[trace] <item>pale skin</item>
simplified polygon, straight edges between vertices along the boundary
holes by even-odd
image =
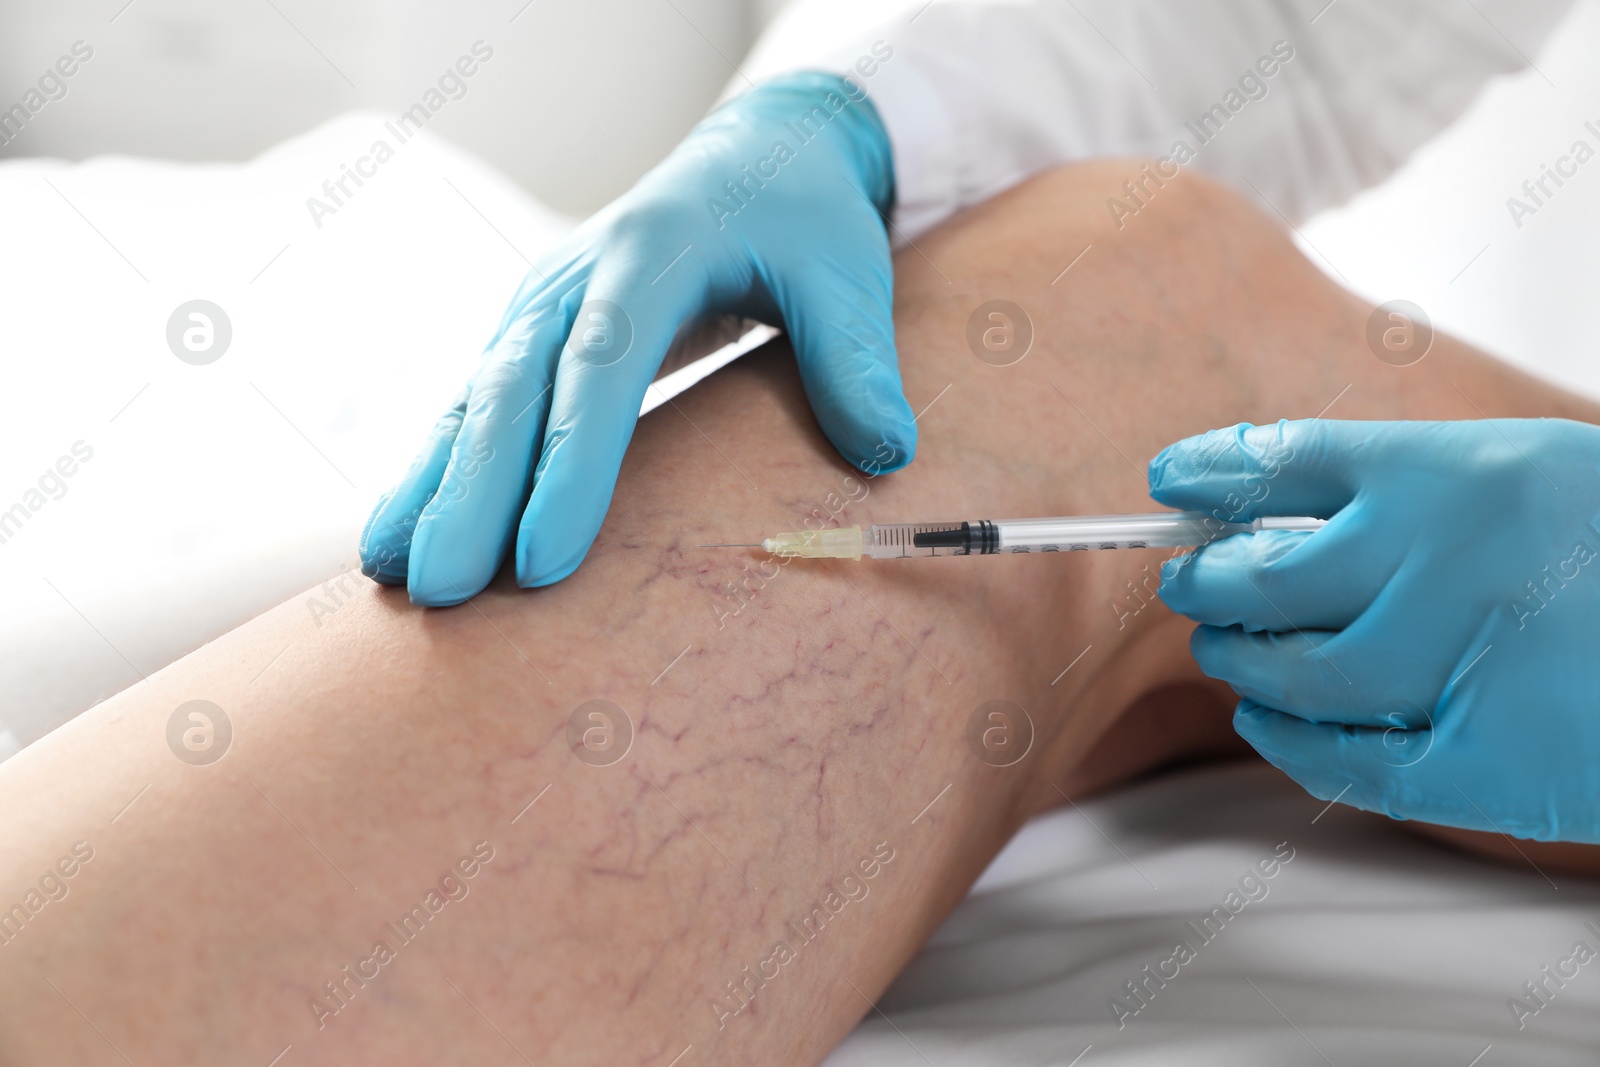
[[[1363,340],[1370,308],[1328,281],[1252,208],[1199,178],[1179,178],[1119,230],[1104,204],[1138,165],[1108,161],[1051,173],[957,218],[897,258],[896,324],[907,393],[920,415],[920,456],[906,471],[871,480],[842,465],[813,426],[786,351],[746,359],[640,423],[601,538],[574,578],[532,593],[503,578],[466,607],[413,609],[400,591],[354,581],[287,602],[90,711],[0,767],[0,907],[21,901],[81,840],[93,853],[0,949],[0,1062],[343,1064],[671,1064],[816,1063],[846,1034],[1024,818],[1170,762],[1249,753],[1228,731],[1232,694],[1201,676],[1186,651],[1190,625],[1154,600],[1158,551],[881,563],[770,563],[760,553],[694,547],[819,522],[1148,511],[1143,463],[1169,441],[1223,424],[1318,416],[1370,419],[1555,415],[1598,422],[1599,410],[1442,336],[1422,363],[1399,369],[1376,360]],[[991,298],[1021,305],[1036,331],[1029,355],[1008,368],[983,363],[966,347],[967,318]],[[225,757],[202,767],[177,759],[166,741],[169,716],[195,698],[225,709],[234,735]],[[1015,765],[994,767],[968,747],[968,720],[991,699],[1026,708],[1035,738]],[[568,745],[568,718],[596,697],[627,711],[635,738],[617,763],[585,764]],[[408,942],[390,926],[418,905],[427,924]],[[821,930],[791,927],[821,907]]]

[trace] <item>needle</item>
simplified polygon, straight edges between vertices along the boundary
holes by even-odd
[[[751,544],[739,543],[723,543],[721,544],[702,544],[696,547],[703,548],[728,547],[763,547],[758,543]]]

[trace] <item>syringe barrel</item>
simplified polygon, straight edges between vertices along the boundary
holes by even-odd
[[[875,524],[864,531],[864,554],[876,559],[944,555],[1052,552],[1126,548],[1162,548],[1200,546],[1236,533],[1266,530],[1315,530],[1323,524],[1320,519],[1266,517],[1247,523],[1224,521],[1201,512],[1168,512],[1158,513],[1005,520],[974,520],[929,523]]]
[[[1174,512],[994,521],[998,531],[998,552],[1074,551],[1095,549],[1180,547],[1201,545],[1228,535],[1250,529],[1249,525],[1222,521],[1199,512]]]
[[[965,531],[978,524],[959,521],[949,522],[874,524],[864,531],[864,553],[873,559],[950,555],[968,555],[974,552],[971,535]]]

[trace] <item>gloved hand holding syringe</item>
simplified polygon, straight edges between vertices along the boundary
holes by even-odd
[[[758,543],[703,545],[699,547],[758,547],[774,555],[805,558],[882,559],[961,555],[1040,553],[1126,548],[1190,547],[1203,545],[1235,533],[1272,530],[1315,531],[1326,523],[1319,518],[1263,516],[1250,522],[1228,522],[1196,510],[1158,513],[1019,519],[877,524],[779,533]]]

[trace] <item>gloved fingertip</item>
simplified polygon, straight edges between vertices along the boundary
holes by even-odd
[[[529,542],[526,547],[518,540],[517,581],[520,588],[537,588],[554,584],[570,576],[582,563],[588,552],[587,544],[576,550],[555,548],[546,543]]]
[[[846,425],[840,439],[845,443],[841,450],[852,464],[867,473],[887,473],[904,468],[914,457],[918,440],[917,418],[905,396],[898,374],[888,365],[878,364],[868,383],[870,394],[867,409],[872,413],[870,422],[865,425]]]
[[[384,530],[375,534],[369,526],[358,547],[361,574],[382,584],[404,584],[406,580],[410,543],[408,538],[396,535],[396,531]]]
[[[411,604],[422,607],[443,608],[458,606],[470,599],[470,594],[464,595],[458,590],[452,588],[448,590],[408,583],[408,594]]]
[[[410,601],[415,605],[429,607],[449,607],[463,603],[480,590],[483,586],[461,580],[461,576],[444,574],[437,567],[423,566],[412,566],[406,585]]]
[[[858,468],[867,473],[876,475],[893,473],[902,469],[909,465],[915,456],[915,444],[898,449],[895,454],[896,458],[887,462],[880,462],[875,460],[857,464]]]
[[[917,425],[909,410],[900,398],[897,411],[886,404],[874,405],[866,418],[860,413],[815,408],[818,421],[826,436],[846,461],[869,476],[902,470],[914,457],[918,441]]]
[[[539,588],[555,584],[570,576],[584,560],[581,555],[557,567],[530,574],[525,579],[522,575],[518,575],[518,585],[522,588]]]
[[[1202,623],[1191,632],[1189,645],[1191,656],[1203,675],[1227,683],[1241,698],[1259,694],[1257,687],[1250,682],[1251,674],[1246,663],[1241,661],[1238,646],[1227,629]]]
[[[375,563],[363,562],[361,566],[362,575],[380,584],[395,586],[405,586],[408,582],[408,577],[405,569],[395,570],[391,569],[385,570]]]
[[[464,603],[488,586],[497,568],[497,557],[481,555],[481,546],[460,543],[451,536],[455,531],[425,520],[417,526],[411,540],[407,587],[411,602],[419,606],[448,607]]]
[[[1265,756],[1272,747],[1270,741],[1270,717],[1278,714],[1248,699],[1241,699],[1234,711],[1233,726],[1237,734]]]
[[[1198,624],[1191,633],[1189,644],[1191,654],[1198,658],[1208,654],[1210,649],[1214,648],[1216,639],[1223,629],[1206,624]]]
[[[915,422],[909,417],[897,424],[876,442],[870,455],[860,458],[852,458],[853,464],[865,472],[878,474],[894,472],[904,468],[914,459],[919,437]]]
[[[1195,585],[1190,576],[1190,569],[1196,560],[1196,553],[1187,553],[1163,562],[1160,569],[1160,580],[1156,591],[1158,597],[1167,608],[1180,615],[1192,615],[1196,607],[1194,594]]]
[[[1170,456],[1176,444],[1167,446],[1147,463],[1147,479],[1150,492],[1153,496],[1161,486],[1166,474]]]
[[[1168,444],[1150,460],[1147,466],[1147,476],[1151,495],[1156,496],[1162,490],[1179,486],[1193,478],[1196,472],[1195,453],[1215,431],[1204,434],[1190,436]]]

